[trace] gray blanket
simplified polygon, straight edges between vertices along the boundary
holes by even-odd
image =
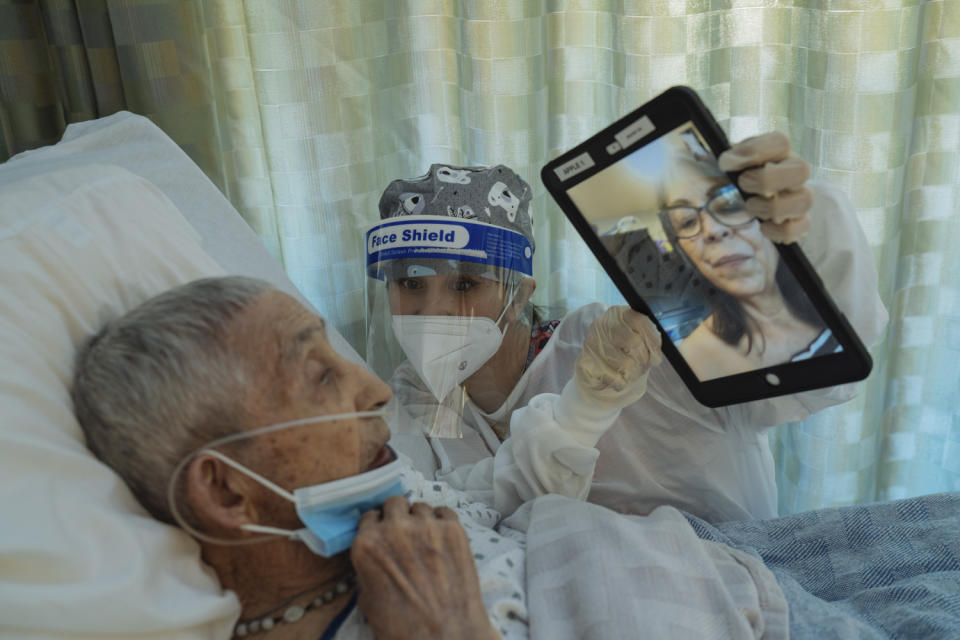
[[[865,505],[819,510],[768,520],[732,522],[714,526],[688,515],[689,521],[702,539],[729,545],[761,559],[776,577],[790,605],[790,633],[794,640],[870,638],[960,639],[960,493],[948,493]]]

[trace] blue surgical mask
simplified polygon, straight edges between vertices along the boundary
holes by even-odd
[[[352,476],[329,482],[294,489],[290,492],[217,450],[215,447],[279,430],[348,418],[392,418],[391,409],[313,417],[277,424],[230,436],[211,442],[184,458],[172,474],[168,488],[168,499],[173,517],[184,530],[199,539],[218,544],[233,545],[255,543],[269,538],[222,539],[211,536],[197,530],[184,519],[177,505],[176,481],[190,460],[200,455],[208,455],[216,458],[293,503],[304,528],[292,530],[253,524],[241,525],[242,530],[281,536],[301,541],[316,554],[328,557],[348,549],[356,536],[359,519],[367,511],[379,508],[390,496],[403,494],[402,474],[403,466],[395,451],[388,446],[392,461],[377,468]]]
[[[205,450],[200,453],[214,456],[278,494],[294,503],[297,514],[305,528],[290,530],[254,524],[241,525],[241,529],[254,532],[281,535],[301,541],[316,554],[329,557],[348,549],[356,536],[359,519],[366,512],[380,507],[389,497],[403,494],[401,462],[394,451],[388,447],[392,455],[392,461],[378,468],[356,475],[329,482],[295,489],[292,494],[216,450]]]
[[[384,466],[357,476],[329,483],[296,490],[294,494],[297,499],[296,508],[299,517],[306,527],[298,532],[302,541],[315,553],[328,557],[349,548],[356,536],[359,519],[365,512],[380,508],[389,497],[403,494],[403,485],[399,476],[401,471],[399,459]]]

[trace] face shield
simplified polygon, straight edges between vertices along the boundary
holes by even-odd
[[[399,404],[409,411],[421,432],[434,437],[460,437],[460,419],[467,399],[464,385],[500,348],[507,325],[523,313],[518,295],[523,278],[532,275],[532,245],[522,233],[474,220],[434,216],[403,216],[382,221],[366,232],[367,274],[366,282],[367,362],[378,376],[389,381]]]
[[[250,544],[282,537],[303,542],[314,553],[328,558],[349,548],[356,535],[359,518],[367,511],[380,508],[388,497],[403,494],[401,462],[391,447],[385,446],[370,460],[368,468],[359,473],[331,481],[292,487],[281,486],[272,479],[281,469],[267,469],[260,454],[266,447],[266,436],[282,433],[293,451],[314,439],[315,430],[337,428],[330,423],[346,420],[383,419],[389,422],[396,418],[392,409],[327,415],[289,421],[235,434],[210,442],[187,455],[178,465],[171,476],[168,486],[168,503],[173,517],[181,528],[197,539],[221,545]],[[204,526],[204,519],[185,507],[186,484],[191,461],[203,457],[214,459],[251,479],[273,493],[277,499],[275,505],[260,505],[260,513],[267,514],[267,522],[243,524],[231,530]],[[272,513],[280,520],[284,501],[292,504],[300,525],[290,528],[269,521]]]

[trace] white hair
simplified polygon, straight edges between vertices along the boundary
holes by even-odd
[[[166,490],[173,470],[186,455],[213,439],[241,430],[245,413],[240,399],[250,377],[244,358],[230,351],[226,341],[231,322],[254,301],[273,288],[266,281],[237,276],[195,280],[150,299],[125,315],[106,324],[96,335],[89,339],[77,356],[72,394],[75,411],[92,452],[121,476],[141,503],[156,519],[174,524],[167,502]]]

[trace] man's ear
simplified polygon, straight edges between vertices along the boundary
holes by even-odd
[[[219,532],[236,531],[241,525],[253,522],[255,511],[253,507],[252,483],[244,476],[214,456],[201,454],[189,462],[186,471],[186,497],[194,514],[201,524],[208,528]]]

